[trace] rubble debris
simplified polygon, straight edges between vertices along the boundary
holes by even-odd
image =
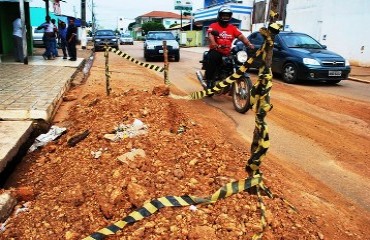
[[[42,134],[37,137],[32,145],[29,150],[29,152],[32,152],[38,148],[45,145],[49,142],[56,140],[59,137],[66,132],[66,128],[62,128],[57,126],[51,126],[50,130],[45,134]]]
[[[70,147],[74,147],[76,144],[84,139],[90,134],[89,130],[85,130],[85,131],[76,135],[75,135],[69,139],[68,139],[67,143]]]

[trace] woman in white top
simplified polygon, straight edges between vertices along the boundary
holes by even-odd
[[[23,37],[22,28],[23,30],[21,20],[22,19],[18,18],[13,21],[13,33],[14,45],[14,49],[15,61],[17,62],[21,62],[24,60],[23,47],[22,35]]]

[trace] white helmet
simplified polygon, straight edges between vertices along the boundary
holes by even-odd
[[[221,6],[218,12],[217,19],[220,24],[228,24],[232,18],[232,14],[233,14],[230,8],[231,7],[225,6]],[[225,18],[225,15],[229,17]],[[223,17],[221,16],[222,14],[223,16]]]

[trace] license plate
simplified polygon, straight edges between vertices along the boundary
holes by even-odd
[[[159,53],[163,53],[163,50],[159,50]]]
[[[341,76],[342,72],[343,71],[329,71],[328,76]]]

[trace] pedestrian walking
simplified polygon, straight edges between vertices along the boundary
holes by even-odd
[[[38,27],[37,28],[38,30],[43,29],[44,29],[43,42],[44,40],[45,47],[45,51],[43,55],[43,56],[45,60],[47,59],[52,60],[54,59],[53,52],[52,43],[55,38],[54,26],[51,22],[51,20],[50,16],[46,16],[45,18],[46,22],[45,22]]]
[[[69,22],[67,30],[67,35],[66,33],[68,52],[70,57],[69,60],[74,61],[78,60],[77,59],[76,45],[77,43],[77,28],[75,25],[74,19],[72,18],[68,20],[70,21]]]
[[[57,42],[58,37],[59,33],[58,32],[58,28],[56,24],[56,20],[55,19],[51,19],[51,23],[53,24],[54,36],[54,38],[52,38],[52,42],[51,43],[52,47],[50,48],[52,48],[52,52],[54,57],[59,57]]]
[[[59,32],[59,38],[61,47],[63,54],[63,59],[67,59],[67,32],[66,23],[62,21],[60,25]]]
[[[20,18],[18,16],[13,22],[13,31],[14,47],[14,51],[15,61],[18,62],[22,62],[24,58],[23,47],[23,28],[22,23]]]

